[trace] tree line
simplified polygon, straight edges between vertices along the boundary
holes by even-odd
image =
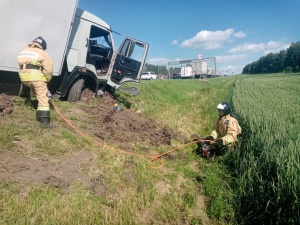
[[[154,65],[146,63],[145,64],[143,70],[144,71],[149,71],[154,72],[158,74],[161,74],[168,75],[168,69],[166,65]],[[172,74],[176,73],[180,73],[181,71],[181,67],[171,67],[170,69],[170,73]]]
[[[259,58],[258,60],[247,65],[243,68],[243,74],[252,74],[275,73],[283,72],[287,73],[296,72],[300,72],[300,42],[295,42],[297,43],[292,43],[288,49],[287,50],[283,50],[278,53],[270,53],[267,55]]]
[[[168,74],[168,70],[166,66],[167,65],[154,65],[146,63],[145,63],[144,67],[144,71],[149,71],[154,72],[158,74],[162,74],[166,75]]]

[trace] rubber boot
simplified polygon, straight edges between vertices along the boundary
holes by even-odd
[[[47,128],[52,128],[56,127],[52,124],[50,124],[50,111],[43,111],[37,110],[36,113],[36,117],[39,122],[40,122],[42,127]]]

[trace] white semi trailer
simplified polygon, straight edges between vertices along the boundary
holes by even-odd
[[[62,98],[71,101],[78,101],[84,88],[88,88],[92,90],[96,93],[100,90],[115,88],[116,89],[126,82],[139,82],[141,73],[147,54],[149,45],[143,42],[127,37],[126,37],[117,52],[114,42],[111,28],[108,24],[98,17],[77,7],[78,0],[0,0],[0,47],[1,51],[0,58],[0,93],[26,95],[22,86],[18,75],[19,67],[17,61],[17,57],[20,51],[24,48],[36,37],[41,36],[47,41],[47,50],[53,60],[54,68],[53,77],[48,87],[52,94],[56,94]]]
[[[192,65],[188,64],[186,65],[181,67],[181,77],[182,79],[189,78],[194,78],[193,70]]]
[[[202,78],[206,76],[207,75],[207,71],[208,67],[206,62],[202,61],[196,61],[191,64],[193,69],[193,76],[196,78]]]

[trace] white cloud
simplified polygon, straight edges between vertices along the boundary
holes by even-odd
[[[229,66],[220,67],[219,70],[219,74],[222,75],[231,75],[240,74],[242,73],[243,67],[241,66],[237,66],[227,65]]]
[[[232,48],[228,51],[229,53],[236,54],[243,52],[253,52],[251,53],[258,52],[262,52],[265,54],[267,54],[271,52],[279,52],[280,50],[287,49],[289,46],[289,44],[287,44],[280,42],[271,41],[267,43],[257,43],[259,44],[251,43],[246,43],[242,45]]]
[[[234,29],[230,28],[224,31],[220,30],[214,31],[203,30],[199,32],[193,37],[182,42],[180,46],[186,48],[202,49],[204,50],[217,49],[221,48],[223,43],[226,42],[232,41],[233,37],[237,38],[241,38],[245,37],[245,33],[241,31],[236,33],[234,33]]]
[[[174,40],[170,43],[173,45],[178,45],[178,40]]]
[[[169,60],[172,61],[178,61],[185,60],[181,58],[177,58],[174,60]]]
[[[266,48],[264,50],[264,54],[267,54],[271,52],[275,53],[281,51],[281,50],[285,50],[291,45],[289,44],[288,44],[280,42],[271,41],[266,44]]]
[[[240,31],[236,33],[235,32],[234,37],[239,38],[244,38],[246,35],[247,34],[241,31]]]
[[[245,54],[241,54],[237,55],[228,55],[220,56],[216,56],[216,59],[217,63],[224,63],[231,62],[235,62],[239,60],[243,60],[247,58],[247,55]]]
[[[147,63],[155,65],[168,65],[168,62],[180,61],[184,59],[180,58],[172,59],[164,58],[150,58],[152,59],[148,59],[147,62]]]
[[[219,74],[224,75],[224,74],[227,75],[239,74],[242,72],[243,68],[244,67],[240,65],[236,65],[238,64],[249,57],[245,54],[238,54],[236,55],[232,55],[216,56],[216,61],[219,66],[218,65],[219,69]],[[225,64],[226,66],[223,65]],[[219,67],[220,65],[221,67]],[[229,65],[226,65],[227,64]]]
[[[157,65],[164,65],[168,64],[169,61],[172,61],[166,58],[152,58],[148,60],[149,65],[150,64]]]

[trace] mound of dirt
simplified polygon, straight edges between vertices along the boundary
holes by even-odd
[[[101,99],[100,104],[94,107],[86,107],[85,111],[96,119],[97,122],[93,125],[93,131],[95,135],[105,142],[118,146],[125,150],[134,150],[137,144],[141,150],[148,151],[152,146],[170,145],[172,139],[178,139],[179,135],[161,124],[150,118],[148,118],[141,114],[120,106],[120,110],[116,110],[114,104],[118,102],[109,94],[104,94]]]
[[[0,94],[0,116],[4,116],[4,115],[12,113],[13,109],[13,103],[12,105],[13,96],[9,96],[5,94]]]

